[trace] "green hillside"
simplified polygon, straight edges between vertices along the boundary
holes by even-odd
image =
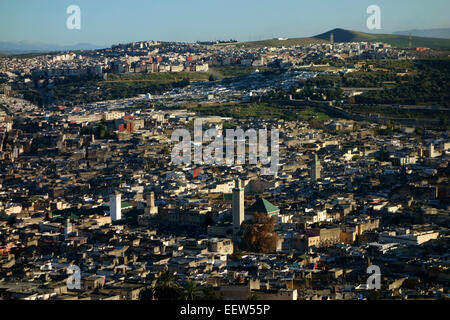
[[[335,42],[358,42],[362,41],[371,42],[381,42],[389,44],[396,47],[405,48],[409,47],[410,37],[402,35],[382,34],[372,34],[360,32],[341,29],[335,29],[319,35],[312,38],[325,40],[329,41],[331,33],[333,33]],[[450,48],[450,39],[415,37],[411,37],[411,41],[412,47],[425,47],[437,49]]]
[[[329,42],[330,41],[325,41],[321,39],[313,38],[288,38],[290,39],[282,40],[267,40],[257,41],[247,42],[246,41],[245,46],[250,47],[269,47],[290,46],[299,46],[312,44],[319,43]]]
[[[291,38],[284,40],[268,40],[244,42],[229,44],[219,44],[222,46],[233,45],[239,47],[266,47],[297,46],[314,44],[319,43],[329,43],[331,33],[333,33],[335,42],[362,42],[362,41],[371,43],[376,42],[383,42],[399,48],[409,48],[410,37],[403,35],[381,34],[374,34],[348,30],[342,29],[335,29],[313,37]],[[412,47],[426,47],[434,49],[450,49],[450,39],[418,37],[411,37],[411,43]]]

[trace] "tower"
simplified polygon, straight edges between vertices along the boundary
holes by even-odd
[[[64,232],[64,238],[67,239],[73,231],[72,224],[70,221],[70,218],[67,218],[65,223]]]
[[[334,44],[334,33],[331,33],[330,36],[330,43],[333,44]]]
[[[235,181],[235,188],[232,189],[232,206],[233,228],[233,234],[235,235],[239,233],[242,223],[244,219],[244,191],[243,182],[237,178]]]
[[[145,214],[148,215],[154,215],[158,213],[158,208],[159,207],[155,206],[154,200],[155,196],[153,191],[149,193],[148,193],[146,197],[146,203]]]
[[[109,202],[110,209],[110,213],[111,221],[114,221],[121,220],[121,194],[117,192],[113,193],[115,194],[110,195],[110,204]]]
[[[428,149],[429,154],[429,158],[434,158],[434,145],[435,144],[431,143],[429,145],[429,151]]]
[[[13,156],[14,158],[18,158],[19,156],[19,148],[16,146],[14,146],[13,151]]]
[[[313,158],[311,170],[311,179],[315,182],[319,179],[321,178],[321,166],[320,162],[316,153],[315,153]]]

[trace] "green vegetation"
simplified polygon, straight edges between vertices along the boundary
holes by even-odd
[[[241,44],[241,46],[248,47],[276,47],[287,46],[305,46],[307,45],[320,43],[329,42],[329,41],[320,39],[310,38],[307,37],[303,38],[292,38],[284,40],[270,40],[254,41],[248,42]]]
[[[190,108],[200,115],[204,115],[207,116],[212,115],[242,119],[253,117],[259,119],[281,119],[291,121],[300,120],[309,120],[313,119],[319,121],[331,120],[332,116],[322,111],[315,107],[306,106],[302,107],[296,106],[281,105],[274,103],[246,103],[248,104],[228,105],[207,105]]]
[[[363,68],[364,70],[368,70],[369,66],[373,66],[374,69],[386,69],[392,72],[399,73],[404,72],[407,70],[413,73],[416,69],[414,61],[408,60],[364,60],[365,64]],[[349,62],[354,63],[359,62],[358,60],[349,60]]]
[[[59,53],[61,52],[39,52],[35,53],[17,54],[0,54],[0,56],[10,58],[24,59],[28,59],[43,56],[50,55],[54,55]]]
[[[191,81],[207,81],[210,73],[204,72],[179,72],[175,73],[167,72],[157,72],[159,73],[140,74],[142,73],[118,74],[109,74],[106,83],[117,82],[154,82],[159,84],[164,83],[169,83],[179,81],[184,79],[188,79]]]
[[[438,105],[447,107],[450,106],[450,59],[441,59],[439,60],[421,60],[416,62],[417,74],[406,77],[406,81],[403,81],[393,88],[380,91],[373,91],[365,93],[355,98],[356,103],[365,104],[411,104],[409,105],[425,104]]]
[[[165,72],[161,73],[139,74],[109,74],[107,80],[103,80],[90,78],[83,78],[71,79],[65,82],[56,83],[54,87],[46,90],[46,94],[51,96],[57,104],[74,105],[100,101],[135,97],[141,94],[151,93],[152,94],[159,94],[177,88],[187,87],[193,81],[212,81],[221,78],[225,78],[251,74],[257,68],[247,67],[219,67],[213,69],[209,72],[185,72],[173,73]],[[27,95],[26,99],[32,102],[41,104],[40,96],[34,93]],[[261,71],[269,71],[272,69],[262,68]]]
[[[293,46],[302,46],[319,43],[329,43],[331,33],[333,33],[335,42],[358,42],[363,41],[371,43],[376,42],[382,42],[400,48],[408,48],[410,40],[409,36],[386,34],[371,34],[362,32],[340,29],[335,29],[313,37],[291,38],[284,40],[277,40],[273,39],[269,40],[253,41],[241,43],[221,44],[219,46],[232,45],[239,47],[270,47]],[[450,39],[429,38],[421,37],[412,37],[411,41],[413,47],[426,47],[434,49],[439,49],[450,48]]]
[[[389,87],[409,80],[411,76],[417,75],[417,67],[415,63],[411,61],[399,60],[367,60],[360,70],[358,71],[345,74],[325,75],[321,75],[305,82],[305,86],[315,86],[320,88],[339,87],[344,87],[359,88],[363,87],[367,88],[372,87]],[[345,65],[350,66],[358,61],[351,60]]]
[[[140,81],[144,82],[167,83],[188,79],[192,82],[195,81],[207,81],[211,80],[211,76],[218,78],[227,78],[251,74],[257,69],[261,71],[269,71],[272,69],[265,67],[260,67],[228,66],[223,66],[221,67],[211,67],[208,72],[177,72],[179,73],[164,72],[144,74],[112,74],[108,76],[107,83],[114,82],[124,82],[131,81],[135,82]]]
[[[220,300],[223,298],[220,294],[210,287],[203,287],[197,284],[196,282],[189,280],[182,282],[177,279],[177,277],[173,271],[168,270],[161,274],[161,275],[157,280],[156,287],[145,289],[140,292],[139,300],[151,300],[155,299],[164,301],[185,300]]]
[[[406,119],[429,120],[441,120],[442,124],[444,125],[449,123],[449,112],[445,110],[426,110],[422,109],[418,110],[412,109],[400,108],[396,106],[379,106],[357,105],[351,105],[343,107],[345,110],[355,114],[359,114],[370,115],[372,116],[377,115],[383,117]]]
[[[261,71],[271,70],[270,69],[266,67],[255,67],[233,66],[224,66],[222,67],[214,67],[209,69],[214,72],[215,72],[219,75],[224,78],[240,76],[247,75],[252,73],[257,69]]]
[[[180,79],[176,81],[163,80],[159,81],[122,80],[124,81],[104,81],[92,80],[71,82],[69,83],[57,84],[54,88],[50,89],[50,93],[57,103],[63,103],[67,105],[74,105],[99,101],[127,98],[135,97],[139,95],[148,93],[159,94],[163,92],[172,90],[174,88],[180,88],[189,85],[190,81],[188,78]]]
[[[343,87],[359,88],[378,87],[382,87],[387,85],[386,82],[393,82],[397,84],[408,80],[409,76],[400,76],[393,72],[377,71],[366,71],[368,72],[361,71],[350,73],[342,77],[341,82]]]
[[[431,59],[412,61],[367,61],[360,71],[346,74],[324,75],[301,82],[298,86],[291,88],[289,93],[296,99],[309,99],[322,101],[339,100],[343,98],[341,88],[378,88],[382,90],[369,91],[355,97],[350,98],[349,102],[353,104],[370,105],[437,105],[443,107],[450,107],[450,59]],[[435,118],[441,115],[431,111],[415,111],[398,109],[395,113],[406,117]],[[286,93],[275,90],[269,94],[273,99],[283,99]],[[424,113],[421,117],[420,113]]]

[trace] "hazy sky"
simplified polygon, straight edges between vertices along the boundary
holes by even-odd
[[[450,7],[450,0],[265,0],[79,0],[0,0],[0,41],[35,41],[65,45],[86,42],[100,45],[143,40],[185,41],[235,39],[240,41],[265,39],[277,37],[299,37],[315,35],[336,27],[368,32],[366,25],[368,15],[366,11],[367,7],[374,4],[381,7],[381,34],[412,29],[424,29],[450,27],[449,15]],[[66,23],[68,16],[66,10],[69,5],[78,5],[81,9],[81,30],[67,30]]]

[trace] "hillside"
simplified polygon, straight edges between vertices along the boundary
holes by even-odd
[[[335,29],[313,37],[316,39],[320,39],[329,41],[331,33],[333,33],[335,42],[358,42],[362,41],[371,42],[383,42],[398,47],[405,48],[409,47],[410,37],[404,35],[382,34],[373,34],[341,29]],[[427,47],[437,49],[450,48],[450,39],[431,38],[421,37],[416,37],[412,36],[411,41],[412,47]]]
[[[310,38],[291,38],[284,40],[266,40],[258,41],[246,42],[244,45],[247,47],[271,47],[288,46],[307,45],[311,44],[329,42],[327,41],[323,41],[322,39],[318,39],[309,37]]]
[[[230,44],[220,44],[217,46],[222,46],[233,45],[239,47],[272,47],[304,45],[319,43],[329,43],[331,33],[333,33],[335,42],[378,42],[386,43],[396,47],[405,48],[409,48],[410,37],[405,35],[391,34],[375,34],[341,29],[337,28],[316,36],[299,38],[291,38],[284,40],[268,40],[256,41],[242,42]],[[411,41],[412,47],[426,47],[436,49],[450,49],[450,39],[423,37],[412,36]]]
[[[450,39],[450,28],[438,28],[436,29],[417,29],[402,31],[393,32],[394,35],[404,35],[408,36],[410,35],[420,37]]]
[[[78,51],[81,50],[95,50],[103,47],[96,45],[88,43],[80,43],[72,45],[60,45],[29,41],[7,42],[0,42],[0,52],[4,54],[11,54],[15,55],[20,54],[32,54],[48,52]]]

